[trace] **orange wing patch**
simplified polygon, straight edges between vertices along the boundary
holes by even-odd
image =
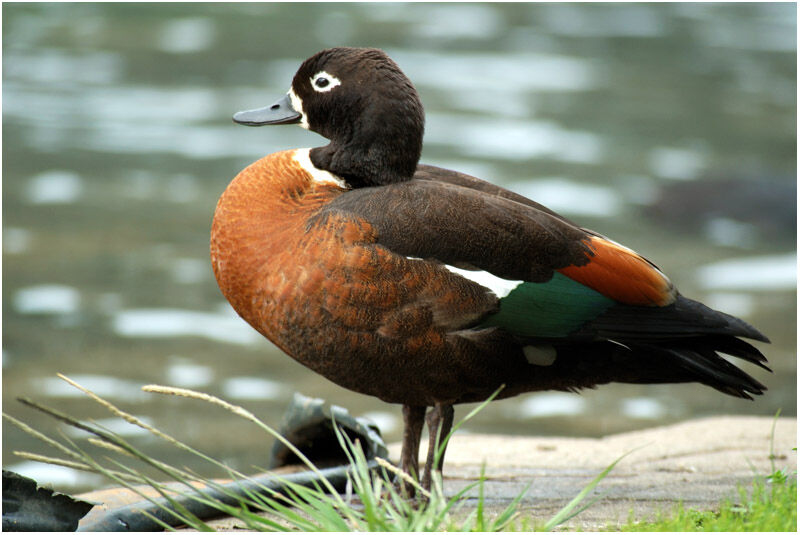
[[[670,280],[655,266],[633,251],[612,241],[596,236],[589,238],[587,244],[594,253],[589,262],[582,266],[568,266],[557,271],[578,282],[593,289],[610,298],[622,303],[631,305],[664,306],[671,304],[676,299],[676,292]]]

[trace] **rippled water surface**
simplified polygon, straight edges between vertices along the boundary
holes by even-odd
[[[54,376],[62,372],[141,418],[246,471],[264,463],[271,440],[229,414],[192,400],[165,398],[139,391],[142,384],[158,383],[199,389],[239,403],[276,426],[294,391],[322,397],[377,420],[389,440],[400,439],[399,408],[338,388],[299,366],[239,320],[217,290],[208,260],[208,233],[216,199],[237,171],[268,152],[325,143],[320,137],[295,127],[243,128],[231,123],[232,112],[269,104],[286,91],[298,63],[321,48],[340,44],[385,48],[417,85],[428,113],[423,161],[465,171],[518,191],[650,257],[664,269],[684,293],[757,324],[774,342],[764,347],[775,373],[746,368],[771,389],[755,402],[738,401],[701,386],[607,386],[583,394],[541,393],[495,403],[464,427],[467,432],[597,435],[712,414],[795,414],[796,399],[796,15],[794,4],[702,5],[688,4],[282,4],[3,4],[3,410],[51,432],[58,426],[13,401],[24,395],[108,426],[171,462],[190,463],[117,419]],[[64,469],[45,469],[15,459],[13,449],[43,449],[4,423],[3,465],[67,489],[99,485],[98,480]]]

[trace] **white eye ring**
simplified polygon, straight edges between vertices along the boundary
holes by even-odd
[[[325,71],[321,71],[317,73],[310,79],[312,88],[317,92],[326,92],[330,91],[341,84],[341,80]]]

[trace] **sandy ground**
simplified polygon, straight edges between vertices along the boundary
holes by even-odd
[[[591,530],[620,524],[631,518],[642,519],[650,517],[658,510],[667,512],[678,502],[702,510],[714,510],[722,500],[738,498],[737,485],[749,485],[755,475],[767,475],[775,468],[796,471],[797,423],[793,418],[718,417],[599,438],[522,437],[457,433],[450,444],[445,465],[445,494],[453,495],[478,478],[482,469],[487,479],[484,489],[490,513],[499,511],[530,485],[519,508],[523,515],[529,515],[542,524],[565,505],[612,462],[626,455],[589,496],[599,500],[566,525],[568,529]],[[219,530],[236,529],[236,521],[220,518],[210,524]],[[90,495],[93,500],[103,501],[103,496],[120,495],[110,490]],[[391,459],[399,458],[400,444],[390,444]],[[468,499],[464,509],[470,510]],[[477,496],[477,490],[467,496]]]
[[[767,475],[774,469],[769,455],[772,447],[775,468],[796,471],[797,419],[781,418],[775,424],[774,441],[771,446],[773,419],[750,417],[717,417],[593,439],[579,438],[522,438],[510,436],[456,435],[449,447],[445,467],[445,486],[447,494],[455,492],[467,482],[476,480],[483,465],[487,479],[486,492],[495,508],[500,509],[531,484],[520,509],[543,521],[550,518],[599,473],[621,456],[626,455],[590,495],[600,500],[569,523],[571,527],[585,530],[623,523],[632,515],[636,520],[650,517],[658,510],[668,511],[677,502],[702,510],[714,510],[725,498],[738,498],[737,485],[748,485],[755,475]],[[391,451],[396,457],[400,445],[392,445]]]

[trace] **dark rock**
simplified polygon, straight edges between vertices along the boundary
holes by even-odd
[[[353,443],[358,442],[368,461],[376,456],[387,457],[387,451],[377,426],[365,419],[352,417],[347,410],[335,405],[326,405],[323,399],[312,398],[296,393],[284,416],[278,432],[297,448],[318,467],[336,466],[349,463],[334,431],[333,422],[334,418],[337,425]],[[269,467],[272,469],[289,465],[303,464],[297,456],[282,442],[276,440],[271,453]]]
[[[79,521],[93,508],[94,504],[73,498],[67,495],[55,492],[50,489],[39,487],[35,481],[10,471],[3,470],[2,474],[3,482],[3,500],[2,527],[3,531],[76,531]]]

